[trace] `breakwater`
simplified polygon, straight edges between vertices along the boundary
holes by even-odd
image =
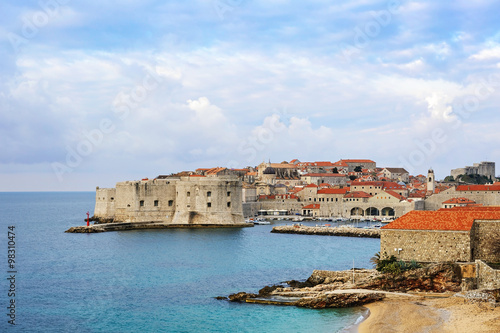
[[[286,225],[284,226],[277,226],[273,228],[271,232],[274,233],[300,234],[311,235],[337,236],[352,237],[380,238],[380,229],[365,229],[350,227],[320,227],[297,225]]]
[[[82,226],[72,227],[65,231],[67,233],[96,233],[112,231],[121,231],[145,229],[157,229],[180,228],[189,228],[193,229],[202,228],[230,228],[253,227],[253,223],[225,224],[169,224],[153,222],[122,222],[120,223],[114,223],[96,224],[88,226]]]

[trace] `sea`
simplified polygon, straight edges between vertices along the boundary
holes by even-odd
[[[95,203],[95,192],[52,192],[0,193],[0,282],[1,332],[312,332],[316,333],[355,331],[355,325],[366,312],[365,308],[315,310],[302,308],[229,302],[214,298],[242,291],[256,292],[263,287],[291,280],[306,280],[315,269],[328,270],[340,270],[371,267],[369,260],[380,248],[380,239],[278,234],[270,233],[273,226],[293,223],[289,221],[277,221],[270,225],[261,225],[249,228],[140,230],[89,234],[72,234],[63,232],[73,226],[84,225],[87,211],[92,215]],[[316,225],[318,221],[302,223]]]

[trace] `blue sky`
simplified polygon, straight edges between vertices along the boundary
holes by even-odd
[[[500,162],[500,115],[498,108],[500,104],[500,4],[494,1],[455,1],[451,3],[427,1],[288,1],[284,0],[112,1],[40,0],[42,1],[0,2],[0,191],[47,190],[92,190],[96,187],[112,186],[119,181],[215,166],[246,167],[270,159],[275,162],[297,158],[303,161],[326,160],[336,161],[342,158],[371,158],[381,166],[403,166],[414,174],[425,173],[431,166],[442,179],[454,168],[485,160]]]

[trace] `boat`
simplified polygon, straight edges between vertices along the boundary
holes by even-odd
[[[271,223],[271,222],[264,220],[266,219],[261,218],[257,218],[253,223],[256,225],[270,225]]]

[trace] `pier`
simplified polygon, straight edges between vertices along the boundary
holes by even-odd
[[[274,233],[300,234],[309,235],[337,236],[352,237],[380,238],[380,229],[372,228],[374,229],[369,229],[349,227],[341,227],[311,226],[307,226],[301,225],[295,224],[297,225],[291,225],[277,226],[273,228],[271,232]]]

